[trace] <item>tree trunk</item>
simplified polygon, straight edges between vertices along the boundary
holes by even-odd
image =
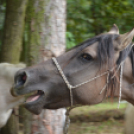
[[[19,130],[18,119],[19,118],[14,115],[11,115],[10,118],[7,123],[1,130],[0,134],[18,134]],[[16,112],[16,115],[18,115],[18,111],[16,108],[15,112],[16,110],[15,114]]]
[[[21,60],[27,64],[29,66],[33,64],[35,64],[39,62],[40,56],[40,50],[39,52],[41,46],[40,39],[40,24],[42,20],[43,16],[43,12],[41,7],[43,6],[44,2],[43,0],[31,0],[27,2],[29,3],[28,4],[26,14],[26,19],[25,30],[26,35],[24,36],[23,47],[23,51],[21,55]],[[29,134],[33,133],[31,129],[32,114],[28,112],[25,108],[21,107],[20,109],[20,113],[23,117],[22,121],[24,129],[24,134]]]
[[[4,36],[2,41],[2,45],[0,59],[1,62],[18,63],[20,58],[21,45],[22,41],[23,29],[24,26],[25,12],[27,1],[28,0],[7,0],[6,18],[5,21],[4,32]],[[11,115],[10,119],[8,121],[7,125],[1,130],[1,134],[18,134],[18,127],[19,129],[18,122],[18,117]]]
[[[27,0],[7,0],[7,5],[6,16],[4,30],[4,36],[2,44],[2,49],[0,54],[1,62],[3,62],[18,63],[20,58],[20,54],[21,48],[22,38],[24,25],[25,11]]]
[[[32,121],[31,123],[32,119],[32,113],[31,113],[23,107],[21,105],[19,110],[20,114],[21,118],[22,117],[20,122],[22,122],[20,123],[24,125],[22,125],[23,127],[23,134],[31,134],[31,127],[32,123],[31,125]]]
[[[22,59],[26,61],[29,65],[37,63],[43,60],[43,61],[53,56],[57,56],[63,53],[65,49],[65,38],[66,18],[66,0],[30,0],[28,6],[28,7],[26,18],[26,22],[27,38],[27,42],[25,38],[25,44],[23,45],[25,48],[26,52],[23,56],[22,54]],[[33,117],[32,134],[38,133],[45,134],[62,134],[63,132],[63,128],[65,117],[65,109],[61,109],[57,110],[43,110],[41,114],[39,116],[35,116]],[[28,55],[28,58],[25,57],[27,56],[24,55]]]
[[[50,50],[55,56],[59,56],[61,54],[65,51],[65,40],[66,24],[66,0],[54,0],[56,1],[50,0],[46,0],[45,7],[44,22],[45,20],[44,26],[42,26],[43,31],[42,38],[42,44],[45,44],[45,50]]]
[[[45,3],[44,12],[45,10],[44,17],[44,22],[45,23],[41,24],[41,29],[43,30],[41,36],[42,36],[41,41],[41,43],[44,48],[43,55],[44,53],[44,60],[45,60],[52,57],[53,56],[58,56],[64,52],[65,50],[65,40],[66,22],[66,0],[54,0],[56,1],[50,0],[46,0]],[[39,117],[42,119],[42,118],[44,119],[39,121],[41,125],[41,121],[43,121],[44,127],[45,127],[43,132],[43,127],[40,127],[40,132],[47,134],[63,134],[63,129],[65,117],[65,109],[60,109],[56,110],[43,110]]]

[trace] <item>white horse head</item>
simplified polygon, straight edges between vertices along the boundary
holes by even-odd
[[[10,90],[12,87],[14,80],[14,74],[19,70],[26,67],[26,65],[21,63],[19,64],[14,65],[16,64],[2,63],[0,65],[0,103],[1,101],[0,106],[0,128],[4,126],[6,123],[11,114],[12,110],[12,108],[16,106],[22,102],[24,101],[24,97],[13,97],[10,92]]]

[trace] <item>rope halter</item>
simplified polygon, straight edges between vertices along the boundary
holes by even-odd
[[[70,98],[71,106],[68,110],[67,108],[66,115],[67,117],[66,118],[64,128],[64,134],[67,134],[68,133],[68,129],[70,122],[69,117],[69,113],[72,108],[74,108],[73,105],[73,96],[72,89],[78,88],[79,87],[83,85],[91,82],[98,78],[103,77],[101,76],[107,75],[107,79],[106,83],[102,89],[101,89],[100,93],[101,95],[103,91],[107,88],[108,88],[108,85],[110,81],[109,79],[110,71],[112,71],[115,69],[113,68],[110,70],[106,71],[103,73],[84,82],[76,85],[75,86],[71,85],[67,78],[64,74],[62,70],[55,57],[52,57],[52,59],[58,70],[64,81],[70,92]],[[115,74],[113,75],[111,79],[116,76],[115,75],[118,71],[120,67],[120,85],[119,100],[118,107],[119,109],[121,98],[121,90],[122,80],[123,70],[124,60],[119,66],[115,72]]]
[[[101,94],[108,85],[109,83],[109,74],[111,70],[112,72],[114,68],[113,68],[110,70],[106,71],[103,73],[84,82],[76,85],[74,86],[70,84],[70,83],[64,74],[62,70],[55,57],[52,57],[52,59],[55,64],[57,68],[65,83],[70,91],[70,97],[71,107],[73,107],[73,96],[72,89],[78,88],[79,87],[83,85],[91,82],[96,79],[101,77],[107,74],[107,81],[103,88],[102,89],[100,93]],[[122,80],[123,70],[124,60],[119,66],[117,69],[115,73],[117,73],[120,67],[120,88],[119,99],[119,103],[118,108],[119,108],[121,97],[121,92]],[[116,75],[114,74],[112,78]]]
[[[73,98],[72,89],[78,88],[79,87],[90,82],[94,81],[94,80],[103,76],[110,73],[107,73],[110,71],[107,71],[103,73],[102,74],[92,78],[82,83],[78,84],[74,86],[70,84],[68,80],[64,74],[62,70],[55,57],[52,58],[52,59],[55,64],[57,68],[65,83],[70,91],[70,96],[71,108],[73,105]]]

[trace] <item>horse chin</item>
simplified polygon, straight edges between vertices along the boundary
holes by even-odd
[[[25,103],[25,108],[32,113],[38,115],[41,113],[42,109],[42,107],[38,105],[39,104],[32,106],[34,105],[26,104]]]
[[[28,97],[24,105],[25,108],[31,112],[37,115],[40,114],[44,106],[43,102],[45,97],[45,94],[40,95],[36,94],[38,95],[33,95]]]

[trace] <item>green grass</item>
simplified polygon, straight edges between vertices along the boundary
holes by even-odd
[[[101,103],[96,105],[90,106],[79,107],[72,110],[70,114],[70,118],[73,119],[74,117],[76,121],[73,121],[70,125],[69,130],[69,134],[124,134],[124,119],[116,120],[112,117],[123,115],[126,107],[126,103],[122,103],[121,102],[120,107],[118,111],[118,102],[104,102],[106,103]],[[109,114],[110,118],[107,120],[100,122],[92,122],[84,121],[84,119],[83,118],[82,123],[79,119],[78,121],[76,120],[80,117],[86,118],[96,119],[104,117]]]
[[[107,120],[109,121],[94,123],[90,123],[92,122],[86,123],[88,122],[82,123],[71,123],[69,130],[69,134],[123,134],[124,130],[124,122],[122,121],[117,121]]]
[[[70,114],[70,115],[74,116],[72,115],[86,114],[90,113],[91,112],[96,112],[108,110],[118,109],[117,106],[118,108],[118,102],[104,102],[106,103],[102,103],[91,106],[86,106],[78,107],[74,109],[73,108]],[[121,109],[126,108],[126,103],[121,103],[119,109]]]

